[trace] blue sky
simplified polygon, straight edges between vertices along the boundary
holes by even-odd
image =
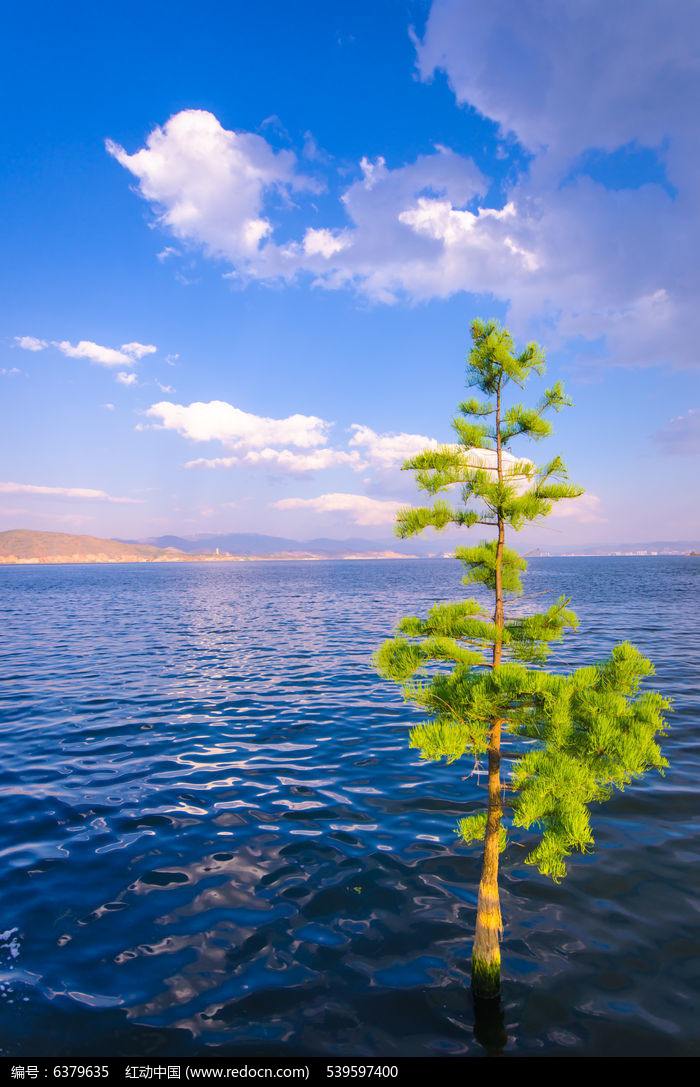
[[[449,441],[451,412],[462,394],[469,321],[478,314],[507,320],[519,341],[536,336],[547,348],[550,378],[564,378],[577,406],[557,419],[555,437],[535,457],[560,450],[589,495],[526,534],[528,544],[699,538],[696,477],[700,435],[697,372],[700,207],[695,110],[700,72],[695,50],[700,12],[692,2],[627,4],[552,5],[531,0],[354,3],[52,5],[30,2],[7,12],[2,53],[5,110],[1,184],[4,208],[0,345],[0,529],[24,527],[142,538],[168,532],[259,531],[288,536],[390,537],[393,512],[414,493],[397,465],[428,440]]]

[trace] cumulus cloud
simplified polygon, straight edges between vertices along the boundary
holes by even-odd
[[[67,357],[85,359],[103,366],[128,365],[134,362],[126,354],[116,349],[103,346],[91,341],[83,340],[74,345],[70,341],[54,341],[54,345]]]
[[[280,510],[308,509],[316,513],[341,513],[346,515],[356,524],[366,526],[386,525],[393,523],[398,510],[404,504],[398,501],[378,499],[352,493],[329,493],[313,498],[289,498],[279,500],[273,504],[273,508]]]
[[[127,386],[132,386],[137,384],[137,379],[136,374],[124,371],[120,371],[115,375],[117,383]]]
[[[262,136],[226,130],[210,112],[189,110],[177,114],[148,136],[145,147],[131,155],[111,144],[108,150],[140,180],[140,193],[155,208],[160,224],[179,238],[203,247],[208,254],[227,259],[236,277],[272,281],[305,275],[326,289],[352,288],[374,300],[389,303],[403,297],[422,299],[448,296],[460,290],[503,293],[505,275],[510,283],[538,268],[538,258],[524,236],[519,214],[511,202],[501,209],[468,207],[489,185],[472,160],[440,144],[411,163],[390,170],[383,157],[360,160],[360,177],[341,194],[341,205],[348,223],[345,228],[307,227],[301,240],[280,244],[275,240],[273,221],[262,213],[268,191],[310,187],[309,180],[298,176],[292,152],[275,153]]]
[[[423,39],[416,43],[419,76],[425,81],[444,71],[459,103],[474,107],[499,125],[505,151],[516,141],[530,153],[530,166],[509,182],[500,206],[488,207],[482,197],[490,186],[471,160],[442,145],[406,164],[390,167],[382,157],[361,159],[358,178],[346,186],[339,203],[345,222],[301,227],[298,239],[281,243],[275,229],[285,216],[284,197],[310,186],[290,151],[276,153],[262,136],[228,130],[209,112],[188,110],[175,115],[132,155],[111,143],[109,152],[139,180],[139,189],[170,233],[228,261],[234,276],[274,282],[304,276],[325,289],[350,289],[379,302],[444,298],[462,292],[492,295],[510,305],[509,321],[520,336],[546,327],[549,343],[584,340],[607,347],[607,357],[616,363],[698,365],[695,345],[700,337],[700,272],[696,259],[700,230],[700,191],[696,182],[700,158],[694,105],[700,93],[700,68],[695,59],[700,7],[691,0],[677,0],[671,18],[661,4],[638,4],[631,24],[627,5],[590,0],[584,6],[505,0],[434,0]],[[635,151],[636,147],[655,155],[670,184],[607,187],[590,177],[586,156]]]
[[[307,449],[325,445],[331,424],[318,417],[299,414],[280,419],[261,416],[244,411],[225,401],[196,402],[186,405],[163,401],[151,406],[146,413],[160,429],[173,430],[189,440],[197,442],[217,441],[233,449],[264,449],[269,446],[290,446]]]
[[[89,340],[81,340],[74,344],[67,340],[47,341],[34,336],[14,336],[15,345],[32,353],[42,351],[51,346],[57,349],[67,357],[87,360],[106,367],[119,366],[132,366],[141,359],[156,352],[157,346],[150,344],[145,344],[135,341],[123,344],[118,349],[102,345]]]
[[[360,163],[361,176],[342,193],[341,204],[349,225],[340,231],[314,230],[306,233],[303,244],[267,245],[254,272],[259,278],[292,277],[302,274],[310,275],[315,285],[330,289],[350,288],[377,302],[392,303],[403,297],[423,299],[454,293],[451,270],[443,259],[446,247],[443,239],[425,225],[432,209],[446,208],[461,211],[475,229],[463,231],[463,258],[468,265],[469,289],[488,290],[488,270],[484,266],[484,254],[492,247],[504,246],[493,227],[497,217],[469,212],[465,207],[487,189],[487,183],[472,160],[438,144],[431,153],[419,156],[415,161],[391,170],[382,157],[372,160],[364,157]],[[455,289],[466,289],[466,283]]]
[[[700,92],[700,74],[695,45],[700,27],[700,8],[689,0],[679,0],[670,19],[663,4],[638,4],[631,23],[627,6],[591,0],[585,5],[552,5],[530,0],[464,4],[457,0],[435,0],[422,42],[418,42],[418,73],[427,80],[438,70],[445,71],[458,102],[475,108],[499,124],[503,137],[515,138],[534,155],[530,169],[512,186],[508,197],[514,208],[512,241],[536,262],[515,278],[512,267],[504,267],[503,287],[493,293],[512,302],[511,321],[523,330],[536,318],[546,317],[563,340],[581,336],[593,341],[605,338],[610,360],[630,364],[672,363],[697,366],[696,342],[700,324],[695,300],[700,286],[696,254],[700,229],[700,199],[696,180],[699,161],[694,104]],[[675,200],[662,185],[649,183],[636,188],[608,189],[585,176],[586,152],[629,152],[644,146],[655,152],[677,193]]]
[[[131,358],[138,360],[157,351],[156,345],[145,345],[138,342],[131,342],[126,344],[121,345],[121,351]]]
[[[269,447],[258,450],[250,450],[239,456],[194,459],[186,462],[185,468],[226,468],[257,467],[272,468],[287,473],[296,474],[328,469],[333,467],[342,466],[358,469],[364,466],[358,453],[328,448],[315,449],[308,453],[301,453],[287,449],[278,450]]]
[[[266,140],[257,134],[226,130],[214,115],[207,111],[190,109],[179,112],[149,134],[144,147],[132,154],[110,139],[106,144],[108,152],[139,181],[139,194],[155,208],[159,223],[179,239],[203,246],[209,254],[243,265],[255,256],[262,243],[272,232],[272,225],[264,212],[265,200],[272,195],[287,197],[292,191],[317,190],[317,184],[297,172],[294,153],[284,150],[276,153]]]
[[[349,445],[353,448],[362,450],[362,456],[367,464],[382,469],[400,468],[405,461],[425,449],[438,447],[439,443],[434,439],[420,434],[398,433],[379,434],[371,428],[360,424],[352,424],[350,429],[352,433]]]
[[[194,458],[184,463],[187,469],[221,469],[266,468],[290,474],[299,474],[336,468],[348,468],[354,471],[367,471],[382,488],[400,486],[398,471],[406,460],[423,450],[438,448],[441,443],[426,435],[399,432],[380,433],[366,425],[355,423],[349,428],[350,435],[346,450],[326,445],[332,424],[315,416],[294,415],[280,420],[246,412],[225,401],[196,402],[186,406],[164,401],[151,406],[145,414],[156,421],[154,428],[174,431],[193,442],[218,442],[236,452],[223,456]],[[472,449],[467,452],[472,466],[495,467],[495,451]],[[506,472],[516,463],[533,463],[503,450],[503,459]],[[523,487],[527,485],[526,477],[521,477]]]
[[[119,504],[139,504],[142,500],[123,497],[113,496],[102,490],[87,488],[64,487],[56,486],[23,484],[14,482],[0,482],[0,494],[19,494],[43,496],[95,500]]]
[[[655,440],[664,452],[675,455],[695,455],[700,454],[700,411],[690,408],[687,412],[671,419],[656,433]]]
[[[195,458],[186,462],[185,467],[214,469],[263,467],[294,474],[344,467],[357,471],[368,470],[384,471],[399,468],[407,458],[424,449],[437,447],[439,442],[421,434],[379,433],[367,426],[353,423],[347,449],[332,448],[326,445],[332,424],[314,416],[294,415],[282,420],[251,414],[223,401],[184,405],[162,402],[152,405],[145,414],[157,421],[157,428],[173,430],[192,441],[217,441],[237,451],[234,455]],[[286,445],[296,446],[296,449],[278,448]]]
[[[24,335],[26,336],[15,336],[14,341],[17,346],[24,350],[35,352],[43,351],[48,346],[48,342],[37,337]]]
[[[273,220],[264,211],[270,195],[315,188],[314,182],[298,173],[295,156],[289,151],[275,152],[261,135],[225,130],[217,118],[206,111],[184,110],[150,133],[143,148],[131,154],[111,142],[107,150],[140,181],[139,192],[154,208],[160,224],[179,239],[202,247],[210,255],[227,259],[236,276],[272,281],[305,274],[329,290],[349,286],[379,301],[394,301],[401,293],[423,298],[449,294],[466,284],[454,285],[450,269],[439,265],[445,238],[459,237],[462,255],[470,266],[473,290],[488,289],[483,264],[489,249],[499,245],[516,264],[530,258],[509,241],[508,230],[498,232],[499,213],[488,209],[472,214],[465,207],[489,186],[472,160],[440,145],[411,163],[390,170],[383,158],[360,160],[361,177],[347,188],[340,199],[349,225],[345,228],[307,227],[301,240],[280,244],[275,240]],[[463,213],[450,225],[444,210]]]
[[[335,232],[325,228],[316,229],[308,228],[304,236],[303,247],[305,255],[310,257],[319,256],[328,259],[345,249],[352,242],[345,232]]]
[[[12,367],[10,368],[0,368],[0,376],[5,377],[15,377],[19,376],[23,374],[22,370],[16,367]]]
[[[404,462],[424,450],[437,448],[445,444],[425,435],[404,433],[377,433],[372,428],[359,424],[352,424],[350,429],[353,434],[348,445],[362,450],[363,466],[383,470],[401,468]],[[496,454],[494,450],[472,448],[465,451],[469,464],[474,467],[496,468]],[[529,459],[515,456],[507,450],[503,450],[502,455],[505,472],[511,471],[515,464],[533,464]],[[461,447],[449,446],[456,449]]]
[[[82,340],[75,344],[63,339],[63,341],[52,341],[52,345],[58,348],[66,357],[84,359],[97,364],[108,367],[117,366],[131,366],[145,356],[156,352],[157,348],[153,345],[147,345],[136,342],[124,344],[118,349],[104,346],[88,340]]]

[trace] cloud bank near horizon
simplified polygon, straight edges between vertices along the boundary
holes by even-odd
[[[300,477],[339,467],[366,473],[364,483],[388,492],[388,497],[336,491],[308,497],[294,496],[273,501],[269,507],[278,511],[306,510],[319,515],[338,514],[361,526],[391,525],[399,508],[415,498],[413,479],[409,483],[410,498],[397,496],[402,489],[400,471],[406,460],[425,449],[435,449],[442,444],[437,439],[421,434],[399,433],[379,433],[365,425],[353,423],[347,431],[346,448],[335,448],[328,445],[333,424],[316,416],[296,414],[282,420],[256,415],[223,401],[180,404],[160,402],[147,409],[146,416],[156,420],[151,429],[173,431],[190,442],[219,444],[233,452],[224,456],[194,458],[184,463],[186,469],[264,469],[273,474]],[[554,507],[554,514],[584,524],[603,521],[600,499],[593,494],[582,499],[561,502]],[[474,449],[472,453],[474,466],[495,464],[495,451]],[[527,460],[506,450],[503,454],[506,471]],[[526,477],[519,477],[524,488],[528,485]]]

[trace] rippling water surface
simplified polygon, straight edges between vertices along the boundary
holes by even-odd
[[[374,1056],[479,1054],[468,990],[468,968],[479,866],[478,851],[455,845],[455,819],[484,802],[484,784],[465,761],[449,767],[421,763],[407,745],[407,728],[418,716],[372,671],[369,655],[401,615],[460,595],[459,569],[453,561],[423,561],[0,568],[0,866],[0,1051],[6,1055],[188,1055],[196,1051]],[[700,1052],[696,1010],[700,934],[697,901],[700,653],[697,625],[700,558],[535,559],[527,578],[536,603],[568,591],[581,617],[581,629],[552,658],[557,669],[591,662],[628,637],[657,662],[656,685],[676,700],[672,731],[664,745],[672,768],[629,788],[595,813],[596,854],[574,859],[569,877],[557,887],[523,864],[524,848],[511,844],[503,860],[505,1015],[509,1052],[519,1054],[687,1054]]]

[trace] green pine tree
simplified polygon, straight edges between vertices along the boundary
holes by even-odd
[[[516,355],[511,336],[495,322],[474,321],[466,382],[484,397],[463,402],[453,423],[457,442],[423,452],[403,464],[415,473],[419,488],[433,496],[457,486],[462,502],[457,506],[437,497],[430,506],[399,510],[396,534],[405,538],[429,528],[490,526],[496,538],[455,551],[466,570],[463,583],[484,585],[493,597],[493,611],[486,612],[477,599],[435,604],[424,618],[409,615],[400,622],[397,635],[380,647],[374,659],[380,675],[402,684],[406,699],[425,710],[426,720],[410,730],[410,744],[426,760],[451,762],[488,753],[488,794],[486,811],[460,819],[456,832],[465,844],[484,842],[472,960],[472,988],[476,998],[496,998],[500,991],[500,941],[502,926],[498,880],[499,856],[511,834],[535,830],[538,836],[525,860],[557,882],[567,874],[566,859],[574,851],[587,852],[593,844],[589,809],[652,767],[661,771],[667,764],[655,739],[665,731],[664,713],[670,702],[655,691],[639,692],[641,679],[654,673],[653,665],[630,643],[617,644],[607,660],[563,675],[544,670],[550,645],[578,623],[565,596],[537,614],[506,613],[505,602],[521,592],[526,560],[505,544],[505,527],[516,530],[549,514],[555,502],[580,496],[583,490],[568,481],[565,465],[558,456],[538,468],[528,459],[515,460],[508,447],[519,437],[541,440],[552,432],[546,414],[571,404],[559,381],[546,389],[537,408],[507,401],[508,393],[544,371],[544,354],[535,343]],[[504,732],[530,743],[514,742],[505,781],[501,779],[501,737]]]

